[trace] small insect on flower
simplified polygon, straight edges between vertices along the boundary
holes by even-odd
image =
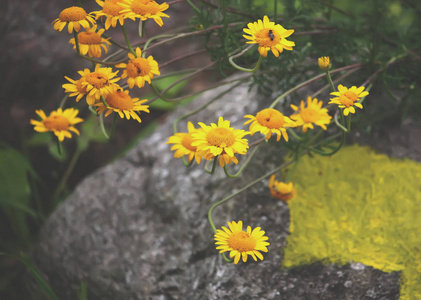
[[[270,40],[273,41],[274,39],[274,35],[272,30],[268,30],[270,31],[268,32]]]

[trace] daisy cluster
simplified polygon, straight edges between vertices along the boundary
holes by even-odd
[[[96,59],[108,53],[111,37],[103,37],[104,32],[111,27],[121,26],[126,37],[124,25],[127,20],[134,20],[139,19],[142,23],[152,18],[159,26],[163,25],[162,17],[170,17],[163,12],[170,7],[166,2],[160,4],[152,0],[95,0],[101,9],[87,13],[82,7],[76,6],[65,8],[52,23],[54,30],[60,32],[67,26],[68,33],[73,35],[69,42],[77,52],[78,55],[89,57],[94,65],[93,69],[86,69],[78,71],[79,77],[74,79],[64,76],[69,83],[63,84],[64,91],[70,97],[75,97],[76,103],[84,98],[89,106],[95,109],[98,115],[104,113],[105,118],[114,112],[122,118],[133,119],[141,123],[140,112],[149,113],[147,99],[132,98],[128,89],[141,88],[150,83],[154,76],[160,75],[159,65],[152,56],[146,57],[140,48],[132,49],[128,41],[129,52],[126,61],[114,65],[117,70],[113,70],[113,65]],[[37,132],[53,132],[61,143],[65,137],[71,138],[71,131],[79,136],[79,131],[72,125],[82,122],[82,119],[77,117],[79,110],[71,108],[62,110],[61,106],[59,109],[51,112],[48,116],[41,110],[36,111],[41,120],[30,120]],[[120,82],[124,79],[128,82],[125,87]],[[122,74],[118,76],[118,69],[122,69]],[[99,25],[104,28],[99,29]]]

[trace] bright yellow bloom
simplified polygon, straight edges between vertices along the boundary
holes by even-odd
[[[152,18],[159,26],[163,25],[162,17],[170,17],[166,14],[162,12],[169,8],[169,6],[166,2],[159,4],[155,1],[151,0],[122,0],[119,4],[124,8],[120,13],[125,17],[123,18],[128,18],[134,20],[139,17],[143,21]]]
[[[256,22],[247,24],[248,28],[244,28],[243,30],[247,35],[243,35],[244,38],[248,39],[247,43],[252,44],[257,43],[259,46],[258,51],[263,57],[267,57],[268,50],[271,50],[276,57],[285,50],[292,50],[295,45],[295,42],[286,40],[286,37],[289,37],[295,30],[287,30],[280,25],[273,22],[270,22],[268,17],[264,15],[263,20],[259,20]]]
[[[97,19],[101,17],[106,17],[105,24],[105,29],[108,30],[112,25],[112,27],[116,27],[118,21],[122,27],[123,27],[125,18],[120,13],[123,8],[120,4],[121,0],[107,0],[103,1],[99,0],[96,0],[97,4],[102,7],[102,10],[93,12],[96,16],[96,20]]]
[[[109,116],[113,111],[119,114],[120,118],[126,117],[129,121],[130,117],[131,117],[141,123],[141,120],[138,114],[141,110],[142,111],[149,113],[148,105],[142,105],[142,103],[147,102],[147,99],[141,100],[138,98],[131,98],[128,91],[119,90],[115,90],[115,91],[105,96],[105,101],[108,105],[106,107],[103,102],[99,102],[95,104],[97,112],[100,114],[108,109],[109,110],[105,113],[105,117]]]
[[[260,132],[265,135],[265,137],[267,140],[271,137],[273,133],[277,133],[277,141],[279,141],[282,135],[287,142],[288,140],[288,136],[286,130],[287,127],[295,127],[296,125],[294,121],[287,117],[277,110],[271,108],[267,108],[262,110],[255,115],[257,116],[249,115],[243,116],[246,118],[251,118],[243,124],[245,125],[251,123],[249,130],[251,135],[257,132]]]
[[[112,73],[112,68],[101,68],[99,63],[95,68],[94,73],[87,69],[78,73],[85,79],[81,82],[81,86],[85,88],[88,93],[86,96],[86,98],[88,105],[93,105],[98,102],[101,96],[105,97],[109,94],[120,88],[118,84],[114,83],[121,79],[118,77],[114,78],[119,71]]]
[[[321,57],[319,58],[318,59],[318,63],[319,67],[322,71],[326,71],[330,69],[331,68],[331,64],[330,59],[329,57]]]
[[[68,92],[72,93],[68,96],[77,96],[76,101],[78,102],[85,94],[88,105],[93,105],[99,100],[101,96],[105,96],[119,88],[121,88],[115,82],[121,78],[114,78],[118,72],[112,73],[112,68],[101,68],[99,64],[97,64],[94,72],[92,72],[88,69],[84,69],[83,71],[78,71],[79,75],[81,76],[79,80],[73,80],[65,76],[66,79],[72,83],[62,85],[66,93]]]
[[[218,125],[211,123],[210,127],[199,121],[199,124],[203,130],[196,132],[192,134],[193,139],[192,146],[197,146],[197,151],[199,155],[204,157],[207,161],[219,156],[219,163],[221,167],[232,162],[236,164],[238,163],[238,159],[233,155],[237,153],[242,154],[246,154],[248,147],[248,140],[242,138],[249,133],[248,132],[230,127],[230,121],[226,120],[224,121],[222,117],[218,118]]]
[[[71,83],[64,84],[61,86],[65,89],[65,93],[72,93],[69,95],[70,97],[77,96],[76,101],[77,102],[84,96],[88,93],[86,86],[82,86],[82,82],[86,79],[82,76],[79,80],[74,80],[66,76],[65,77],[67,80],[71,82]],[[84,74],[83,71],[79,71],[79,74]]]
[[[179,158],[187,154],[189,164],[194,158],[198,165],[200,163],[202,158],[197,152],[197,147],[192,145],[193,139],[192,134],[198,131],[202,128],[196,129],[193,124],[190,120],[187,125],[188,127],[188,133],[176,133],[169,138],[167,144],[175,144],[170,148],[177,151],[173,154],[175,158]]]
[[[329,99],[332,100],[328,103],[338,104],[338,108],[344,108],[343,112],[346,117],[350,113],[354,114],[355,110],[354,106],[355,106],[361,109],[363,108],[362,104],[358,102],[362,98],[370,94],[366,91],[364,91],[365,87],[362,86],[358,88],[356,86],[352,86],[350,89],[340,84],[338,86],[338,92],[333,92],[329,94],[337,97]]]
[[[70,34],[73,33],[73,28],[77,32],[79,32],[81,27],[88,29],[90,28],[90,24],[95,24],[95,21],[91,15],[86,13],[86,11],[82,8],[77,6],[73,6],[65,9],[60,13],[58,18],[52,23],[54,30],[61,32],[66,25],[68,25],[68,31]]]
[[[128,64],[122,63],[115,66],[118,68],[125,68],[121,77],[123,79],[128,77],[127,81],[129,88],[133,88],[135,85],[141,89],[145,84],[145,82],[151,83],[151,79],[156,75],[160,75],[158,64],[153,58],[153,55],[146,58],[141,57],[141,49],[138,47],[135,52],[136,52],[136,56],[131,53],[128,53],[129,60]]]
[[[322,101],[318,102],[316,98],[313,99],[309,96],[307,99],[307,106],[305,106],[304,102],[305,101],[301,100],[300,109],[296,106],[291,104],[292,109],[298,113],[290,116],[291,119],[295,121],[297,126],[302,127],[303,132],[307,132],[308,128],[314,129],[313,124],[317,125],[321,127],[325,130],[327,130],[326,125],[330,123],[331,117],[328,113],[328,109],[322,108],[323,103]]]
[[[217,232],[214,236],[216,246],[217,245],[216,249],[222,253],[230,251],[229,256],[234,259],[234,263],[237,264],[242,256],[243,263],[247,261],[248,255],[252,256],[256,262],[258,257],[262,261],[264,256],[258,251],[268,252],[267,246],[271,245],[267,241],[268,237],[263,235],[266,233],[259,227],[256,227],[253,231],[249,225],[246,231],[243,231],[243,225],[242,221],[237,222],[233,221],[228,223],[229,229],[223,226],[222,227],[223,230],[217,229]]]
[[[70,138],[72,137],[70,130],[78,135],[80,134],[78,130],[72,125],[74,125],[83,121],[83,119],[76,117],[79,111],[76,109],[70,108],[63,111],[60,108],[55,111],[52,111],[48,117],[46,115],[43,110],[36,110],[37,116],[41,117],[41,121],[30,119],[30,124],[35,125],[34,130],[38,132],[45,132],[52,131],[56,135],[61,143],[65,137]]]
[[[275,174],[273,174],[270,179],[268,187],[269,187],[271,195],[275,198],[276,198],[280,199],[284,201],[288,201],[295,197],[297,192],[296,190],[293,186],[292,182],[289,183],[279,182],[275,179]]]
[[[112,44],[108,41],[110,38],[105,39],[101,37],[105,29],[101,29],[96,33],[97,25],[94,25],[93,27],[83,32],[78,33],[78,38],[80,53],[86,56],[87,52],[90,57],[101,57],[102,53],[101,46],[106,54],[108,51],[108,47]],[[76,45],[75,38],[71,38],[69,43],[73,44],[73,49],[76,49]]]

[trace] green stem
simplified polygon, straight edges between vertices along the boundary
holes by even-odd
[[[288,95],[304,86],[309,84],[325,76],[325,74],[320,74],[316,76],[292,88],[283,94],[276,98],[269,108],[273,108],[278,102]],[[362,63],[358,63],[356,64],[350,65],[345,67],[339,68],[330,73],[334,73],[350,69],[357,68],[361,67]]]
[[[210,163],[210,162],[209,160],[205,166],[205,171],[209,174],[214,174],[218,158],[218,156],[215,156],[212,163],[212,168],[210,171],[207,167],[208,163]]]
[[[238,82],[227,89],[220,93],[204,104],[196,109],[187,113],[184,115],[176,119],[173,124],[173,130],[174,134],[178,132],[178,126],[179,122],[187,118],[188,117],[193,115],[201,111],[215,101],[219,99],[226,94],[241,84],[243,82]]]
[[[117,118],[118,118],[118,114],[116,113],[114,113],[113,123],[112,124],[112,128],[110,136],[110,140],[113,136],[115,131]]]
[[[239,194],[246,190],[255,184],[270,176],[274,173],[288,166],[296,160],[296,158],[284,164],[283,164],[260,177],[254,180],[245,186],[233,193],[216,203],[211,206],[208,212],[208,220],[211,227],[215,234],[217,233],[217,230],[214,224],[212,217],[212,213],[215,208],[229,200]],[[302,156],[308,152],[309,151],[304,151],[301,153],[301,157]]]
[[[184,165],[189,168],[190,167],[191,167],[194,161],[194,159],[193,159],[188,163],[183,155],[182,160]]]
[[[259,58],[254,68],[252,69],[244,68],[236,64],[233,60],[233,59],[238,57],[242,55],[250,49],[250,47],[245,48],[243,51],[236,55],[232,56],[229,57],[229,61],[232,66],[237,69],[241,71],[253,73],[257,71],[258,70],[263,59],[263,56],[259,55]]]
[[[110,137],[107,133],[104,125],[103,115],[105,114],[100,114],[99,117],[99,121],[101,130],[106,138],[109,139],[110,139]]]
[[[62,145],[57,136],[55,136],[57,145],[58,152],[61,156],[63,152]]]
[[[139,37],[142,38],[145,36],[145,21],[141,20],[139,20],[139,24],[138,31]]]
[[[56,204],[57,202],[59,197],[71,173],[72,172],[79,157],[82,152],[78,147],[75,152],[68,166],[55,191],[53,195],[53,200]]]
[[[296,140],[301,141],[304,139],[298,135],[290,128],[287,129],[287,130],[289,134],[291,134]]]
[[[73,31],[75,42],[76,50],[78,55],[81,55],[80,50],[78,38],[78,33],[75,31]]]
[[[327,78],[331,88],[333,92],[336,92],[336,89],[335,88],[332,80],[331,77],[329,70],[327,70],[326,73]]]
[[[247,166],[256,152],[260,145],[259,145],[255,147],[255,148],[250,155],[249,155],[244,163],[236,174],[232,175],[228,172],[227,167],[227,165],[224,165],[224,171],[226,175],[230,178],[236,178],[240,176],[243,171]]]
[[[163,38],[171,38],[179,36],[179,34],[164,34],[160,35],[157,35],[148,39],[144,45],[142,52],[142,57],[144,57],[146,53],[146,49],[148,48],[150,43],[155,40]],[[182,33],[181,35],[183,35]]]
[[[194,5],[190,0],[186,0],[186,1],[192,8],[197,14],[201,14],[201,10],[197,8],[198,7]]]
[[[276,24],[277,12],[277,0],[274,0],[274,21]]]
[[[336,113],[335,112],[334,119],[335,123],[342,131],[347,132],[348,132],[348,129],[343,126],[338,120],[338,114],[342,115],[341,116],[341,120],[343,124],[344,122],[344,118],[342,112],[342,108],[341,110]]]
[[[125,28],[124,25],[121,25],[122,31],[127,45],[129,50],[132,54],[136,56],[135,52],[132,47],[130,42]]]

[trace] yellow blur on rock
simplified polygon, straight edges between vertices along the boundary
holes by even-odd
[[[353,262],[359,262],[385,272],[402,271],[400,293],[400,300],[421,299],[421,217],[421,164],[407,159],[399,160],[380,154],[369,148],[355,145],[342,148],[339,152],[331,157],[305,157],[299,162],[295,172],[290,180],[294,182],[298,191],[296,198],[288,203],[290,210],[290,235],[287,239],[283,266],[288,268],[313,263],[319,261],[341,265]]]

